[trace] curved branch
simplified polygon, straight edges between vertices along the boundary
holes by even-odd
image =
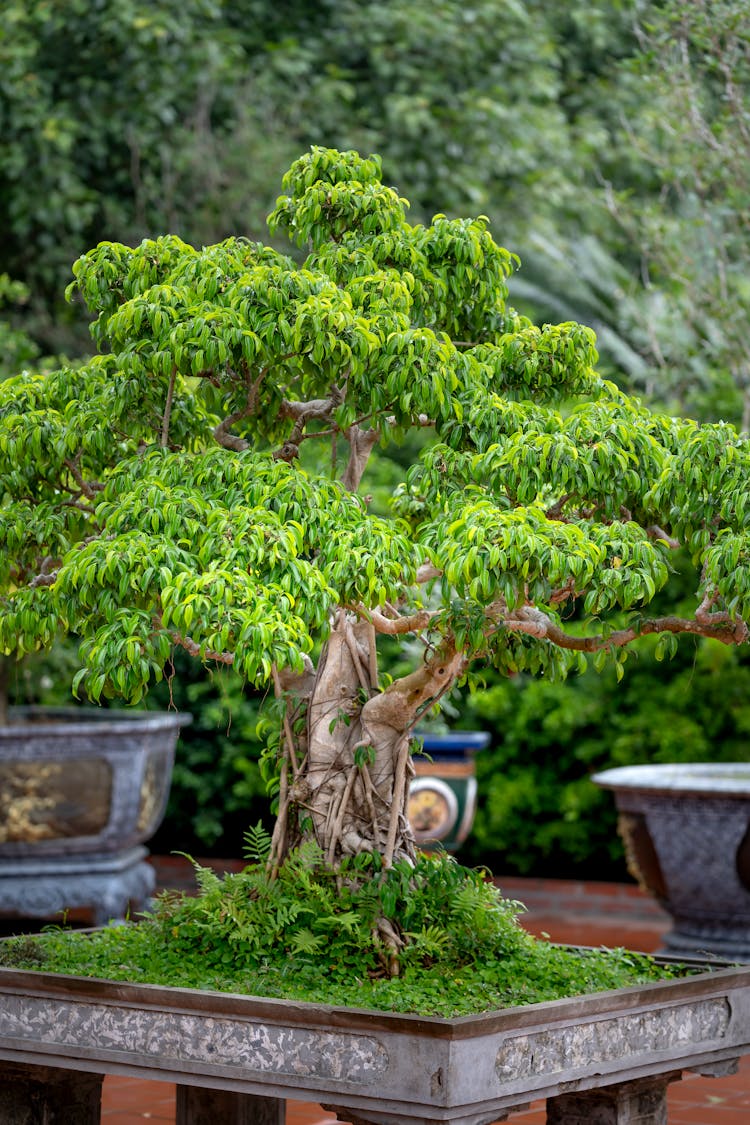
[[[298,354],[293,352],[281,356],[276,360],[262,368],[254,381],[250,383],[248,370],[244,369],[244,380],[247,387],[247,394],[245,406],[234,412],[218,424],[213,431],[213,436],[220,445],[235,452],[243,452],[249,448],[249,443],[243,439],[229,433],[229,428],[236,422],[253,415],[257,409],[258,392],[265,376],[273,367]]]
[[[678,540],[671,536],[658,525],[654,524],[645,528],[647,535],[651,538],[657,541],[664,541],[670,549],[678,549],[681,545]]]
[[[49,587],[53,586],[60,572],[56,570],[50,573],[41,573],[33,578],[28,584],[30,588]]]
[[[431,563],[424,563],[417,569],[416,578],[417,584],[423,584],[443,576],[443,571]]]
[[[191,656],[228,665],[233,665],[235,658],[235,653],[225,652],[201,651],[201,646],[191,639],[183,637],[178,634],[172,634],[174,643],[185,649]]]
[[[546,519],[558,521],[561,519],[564,506],[576,495],[573,493],[567,493],[562,496],[550,507],[545,511]]]
[[[249,443],[244,439],[229,433],[229,429],[234,423],[251,414],[251,410],[246,407],[228,416],[217,425],[212,432],[213,437],[222,447],[235,452],[245,452],[249,447]]]
[[[87,482],[83,477],[79,468],[81,453],[79,452],[73,460],[68,459],[64,459],[63,463],[68,469],[71,474],[78,485],[81,493],[88,499],[93,499],[96,493],[103,491],[104,485],[98,482]]]
[[[344,434],[350,446],[350,457],[345,471],[342,478],[342,484],[345,489],[354,492],[358,487],[365,470],[371,451],[381,435],[377,429],[362,430],[357,424],[352,424]]]
[[[607,635],[599,634],[594,636],[582,637],[567,633],[543,612],[531,606],[525,606],[504,617],[498,624],[511,631],[518,632],[543,640],[547,640],[561,648],[587,653],[627,645],[639,636],[668,632],[675,634],[688,633],[712,638],[727,644],[741,644],[748,640],[750,632],[746,623],[740,619],[732,621],[726,614],[703,615],[702,621],[697,612],[694,620],[670,616],[642,621],[636,626],[614,631]]]
[[[359,616],[371,623],[377,633],[389,635],[399,635],[411,632],[419,632],[427,628],[433,619],[437,615],[437,611],[421,610],[412,615],[389,618],[376,609],[368,609],[360,605],[351,607]]]

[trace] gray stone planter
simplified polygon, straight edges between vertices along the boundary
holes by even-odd
[[[439,1019],[3,969],[0,973],[0,1120],[5,1125],[29,1125],[28,1105],[37,1106],[38,1119],[62,1125],[94,1125],[99,1122],[101,1074],[116,1073],[177,1082],[177,1125],[282,1123],[285,1098],[318,1101],[345,1120],[389,1125],[440,1122],[475,1125],[497,1121],[535,1099],[547,1098],[548,1122],[558,1125],[665,1125],[666,1087],[686,1069],[714,1075],[731,1073],[739,1056],[750,1051],[750,967],[703,973],[696,977],[457,1019]]]
[[[11,725],[0,728],[0,914],[45,918],[67,909],[87,908],[97,924],[124,916],[129,903],[142,904],[154,890],[154,874],[145,859],[144,843],[153,834],[163,818],[171,780],[175,746],[180,727],[191,720],[187,715],[89,709],[19,709],[11,710]]]
[[[614,791],[619,815],[619,831],[624,840],[631,874],[660,902],[673,918],[673,928],[665,940],[667,952],[716,955],[726,959],[750,962],[750,764],[723,764],[645,765],[608,770],[593,776],[593,782]]]

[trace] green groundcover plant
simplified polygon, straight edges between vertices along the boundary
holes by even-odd
[[[69,632],[80,638],[81,667],[72,686],[92,701],[120,696],[134,703],[170,669],[176,648],[210,666],[231,666],[246,682],[269,689],[262,768],[277,812],[263,875],[277,883],[309,846],[343,888],[348,878],[377,894],[403,876],[416,895],[420,862],[406,815],[414,726],[482,665],[551,678],[612,662],[621,677],[627,648],[638,636],[653,635],[665,656],[683,632],[737,645],[747,642],[750,602],[749,441],[726,424],[702,425],[654,414],[597,375],[594,333],[575,323],[536,327],[505,303],[516,258],[492,239],[485,219],[434,218],[429,226],[407,222],[407,202],[382,182],[379,158],[315,147],[292,165],[269,223],[307,252],[302,262],[239,237],[197,250],[171,235],[130,247],[104,242],[76,262],[69,296],[86,302],[100,355],[75,369],[13,377],[0,385],[0,653],[20,656]],[[366,474],[373,449],[427,429],[387,516],[371,510]],[[390,976],[407,971],[421,932],[379,897],[370,928],[379,959]],[[700,578],[691,613],[648,608],[667,580],[677,544],[685,545]],[[380,667],[384,640],[424,652],[418,666],[391,679]],[[238,942],[243,928],[226,913]]]
[[[533,938],[516,921],[521,905],[504,898],[483,872],[466,870],[445,854],[419,856],[414,865],[402,859],[385,871],[377,853],[346,858],[334,871],[315,843],[306,843],[286,859],[273,879],[266,868],[271,839],[260,827],[247,835],[252,861],[243,872],[222,877],[196,865],[200,893],[195,897],[165,893],[137,926],[114,925],[91,934],[62,929],[6,941],[0,951],[0,964],[106,978],[442,1016],[457,1016],[667,978],[679,971],[623,950],[567,950]],[[396,957],[378,937],[383,918],[408,941]]]

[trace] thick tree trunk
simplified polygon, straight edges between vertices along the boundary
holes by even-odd
[[[409,781],[413,773],[409,749],[410,735],[423,710],[444,693],[464,670],[464,657],[454,652],[444,653],[381,692],[378,687],[374,629],[367,622],[351,618],[340,611],[314,676],[286,685],[289,689],[283,748],[279,817],[274,835],[272,862],[278,864],[291,847],[306,839],[316,839],[327,861],[335,866],[342,856],[378,851],[388,867],[400,859],[415,860],[415,846],[407,815]],[[300,732],[302,711],[307,712],[304,734]]]

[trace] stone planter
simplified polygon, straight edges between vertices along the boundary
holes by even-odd
[[[6,1125],[29,1125],[28,1106],[37,1106],[35,1121],[54,1121],[58,1125],[94,1125],[100,1121],[100,1077],[108,1072],[177,1082],[177,1125],[203,1125],[210,1120],[227,1125],[283,1125],[284,1098],[319,1101],[345,1121],[419,1125],[437,1122],[478,1125],[500,1120],[535,1099],[547,1098],[549,1125],[665,1125],[666,1087],[686,1069],[713,1075],[731,1073],[739,1056],[750,1051],[750,967],[703,973],[695,977],[456,1019],[431,1018],[4,969],[0,970],[0,1120]]]
[[[678,954],[715,955],[728,960],[750,961],[750,764],[723,764],[647,765],[618,768],[593,775],[593,782],[614,791],[619,815],[618,829],[625,843],[629,867],[635,879],[658,900],[673,918],[673,929],[667,936],[665,950]]]
[[[142,845],[153,834],[163,818],[171,780],[175,745],[180,727],[191,721],[188,715],[80,709],[11,709],[11,725],[0,728],[0,913],[44,918],[69,909],[87,908],[97,924],[124,917],[129,904],[142,905],[153,891],[155,879]]]
[[[484,732],[453,732],[443,735],[433,735],[417,731],[417,737],[422,741],[424,753],[414,755],[413,759],[416,775],[411,783],[408,810],[410,823],[418,845],[425,850],[439,846],[449,851],[457,849],[470,833],[476,811],[477,790],[474,755],[489,744],[491,734]]]

